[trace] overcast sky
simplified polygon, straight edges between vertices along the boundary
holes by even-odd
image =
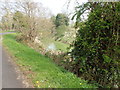
[[[67,11],[72,12],[74,9],[75,5],[74,1],[75,3],[76,0],[72,0],[71,1],[69,5],[68,11],[67,8],[67,4],[69,0],[31,0],[34,1],[39,2],[43,4],[43,6],[44,6],[50,9],[52,13],[56,15],[58,13],[63,12],[67,10]],[[83,2],[87,2],[89,0],[77,0],[79,3],[82,4]],[[1,1],[5,1],[12,2],[17,0],[0,0]],[[111,1],[113,0],[102,0],[105,1]],[[119,0],[115,0],[113,1],[118,1]],[[24,0],[23,0],[21,1],[26,1]],[[101,0],[98,0],[99,1]],[[96,1],[97,1],[97,0],[96,0]]]
[[[68,13],[73,12],[75,6],[75,2],[76,0],[71,0],[70,4],[69,5],[68,9],[67,10],[68,1],[70,0],[31,0],[34,1],[39,2],[43,4],[43,6],[47,8],[55,15],[58,13],[69,11]],[[84,3],[82,2],[86,2],[89,0],[77,0],[80,4]],[[17,0],[15,0],[0,0],[0,1],[5,2],[3,1],[13,2]],[[24,1],[26,0],[21,0]]]
[[[68,1],[70,0],[39,0],[39,3],[40,1],[43,5],[44,6],[49,8],[52,12],[52,13],[56,15],[58,13],[67,11],[71,11],[71,13],[74,9],[75,5],[75,0],[71,0],[71,1],[68,8],[67,9]],[[87,0],[77,0],[81,5],[83,2],[87,2]]]

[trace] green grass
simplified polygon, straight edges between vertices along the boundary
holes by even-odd
[[[66,51],[68,46],[70,45],[62,43],[60,42],[56,41],[54,42],[58,50],[59,49],[63,51]]]
[[[40,54],[34,50],[23,44],[16,41],[15,38],[16,34],[10,34],[8,35],[4,35],[3,44],[13,56],[17,57],[16,58],[15,60],[18,65],[21,66],[22,70],[29,71],[29,74],[28,72],[27,77],[31,79],[35,87],[46,88],[94,88],[97,86],[90,84],[88,84],[87,81],[81,79],[77,77],[73,74],[67,71],[62,68],[57,66],[52,60],[47,57],[44,56]],[[33,73],[30,73],[31,72]]]
[[[41,38],[42,43],[43,43],[45,48],[46,48],[52,43],[54,43],[56,47],[57,50],[67,51],[67,47],[69,47],[69,45],[58,41],[55,41],[54,39],[46,37],[45,36],[42,40]]]

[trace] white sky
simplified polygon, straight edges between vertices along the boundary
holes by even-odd
[[[56,15],[58,13],[60,13],[66,11],[67,9],[68,1],[70,0],[37,0],[43,4],[43,6],[48,7],[52,12],[52,13]],[[72,11],[74,9],[75,5],[75,0],[71,0],[70,4],[68,8],[69,11]],[[81,5],[83,2],[87,2],[89,0],[78,0],[78,1]]]
[[[43,4],[43,6],[49,8],[51,10],[52,13],[56,15],[57,13],[60,13],[63,12],[67,10],[67,3],[69,0],[32,0],[32,1],[41,2]],[[74,10],[75,4],[74,3],[76,0],[71,0],[71,2],[68,9],[68,11],[73,11]],[[83,2],[87,2],[88,0],[77,0],[81,5]],[[17,0],[0,0],[0,1],[8,1],[8,2],[13,2]],[[103,1],[112,1],[112,0],[103,0]],[[21,1],[25,1],[25,0],[21,0]],[[96,1],[100,1],[100,0],[96,0]],[[114,1],[118,1],[118,0],[114,0]],[[94,1],[95,1],[95,0]]]
[[[68,1],[70,0],[31,0],[34,1],[39,2],[43,4],[44,7],[49,8],[51,12],[55,15],[58,13],[64,12],[67,11],[71,11],[69,13],[73,11],[75,6],[75,2],[74,4],[75,0],[71,0],[71,2],[70,2],[68,10],[67,9]],[[77,0],[81,5],[83,2],[87,2],[89,0]],[[1,1],[5,2],[3,1],[13,2],[17,0],[0,0]],[[26,0],[22,0],[20,1],[24,1]]]
[[[33,1],[42,3],[43,7],[48,8],[50,11],[52,15],[57,15],[59,13],[64,13],[71,14],[70,17],[73,15],[74,11],[74,7],[76,6],[75,3],[76,0],[72,0],[71,1],[68,8],[67,7],[69,0],[31,0]],[[14,2],[18,0],[0,0],[0,2],[4,2],[5,1],[10,2]],[[80,4],[81,4],[88,1],[89,0],[77,0],[79,3]],[[0,21],[2,16],[3,15],[0,15]],[[25,0],[20,0],[23,1],[27,1]]]

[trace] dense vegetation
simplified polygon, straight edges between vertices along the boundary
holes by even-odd
[[[97,83],[101,87],[120,87],[120,49],[120,2],[88,2],[81,5],[78,5],[72,19],[76,20],[75,25],[76,31],[73,27],[69,25],[69,20],[68,15],[63,13],[59,13],[55,16],[48,16],[51,14],[44,12],[45,8],[41,4],[30,1],[24,2],[18,2],[15,3],[8,6],[10,3],[6,4],[4,8],[5,13],[2,17],[0,24],[0,28],[3,30],[13,30],[18,33],[16,37],[12,35],[8,35],[4,36],[5,38],[4,43],[10,50],[14,55],[19,55],[15,57],[20,58],[20,64],[27,66],[31,65],[32,69],[34,69],[30,71],[37,73],[37,77],[33,80],[42,79],[39,77],[48,78],[48,82],[44,84],[43,82],[43,87],[47,87],[50,83],[52,88],[56,84],[56,87],[76,87],[74,88],[81,87],[78,85],[81,81],[73,75],[66,75],[68,72],[62,69],[63,73],[57,66],[53,64],[53,61],[51,65],[51,58],[56,64],[61,66],[80,77],[92,83]],[[23,45],[22,43],[26,44],[33,48],[37,51],[35,51]],[[33,51],[37,58],[34,58],[34,55],[25,55]],[[50,70],[43,66],[47,66],[47,64],[50,68]],[[86,83],[82,87],[88,87]],[[44,71],[48,72],[48,75],[44,73]],[[22,53],[20,55],[17,50]],[[55,83],[51,84],[54,80]],[[13,45],[18,45],[19,47],[15,46]],[[70,49],[68,47],[68,53],[67,50],[68,45]],[[60,72],[59,75],[56,73]],[[83,18],[87,16],[88,14],[87,18]],[[39,51],[40,55],[37,53]],[[10,8],[14,8],[13,10]],[[25,49],[25,53],[24,50],[22,50]],[[43,61],[40,60],[43,59]],[[52,78],[49,77],[52,76]],[[77,35],[76,33],[77,30]],[[58,68],[56,69],[53,68]],[[65,83],[68,82],[70,83]]]
[[[52,20],[54,24],[56,29],[55,40],[56,40],[60,41],[63,36],[64,38],[65,32],[69,32],[70,30],[68,26],[69,24],[69,20],[68,15],[67,15],[63,13],[59,13],[55,16],[52,16],[51,19]]]
[[[55,21],[56,28],[57,27],[64,25],[68,26],[69,24],[69,17],[68,19],[67,15],[60,13],[61,14],[57,14]]]
[[[102,86],[116,87],[120,87],[120,63],[120,3],[118,2],[111,2],[101,3],[93,2],[95,3],[90,2],[92,3],[86,3],[78,7],[77,8],[76,13],[74,17],[76,16],[76,28],[79,28],[76,39],[72,47],[73,48],[71,53],[72,57],[72,59],[73,60],[69,61],[70,65],[70,70],[72,71],[79,76],[80,76],[90,81],[95,81],[101,85]],[[87,11],[89,12],[88,19],[85,21],[84,22],[81,16]],[[82,21],[84,26],[80,26],[80,24]]]
[[[57,66],[51,59],[47,57],[42,55],[34,50],[25,45],[21,43],[16,41],[16,38],[15,38],[17,34],[10,34],[8,35],[4,35],[3,44],[3,45],[7,47],[8,51],[12,54],[12,56],[16,58],[15,61],[17,64],[27,77],[28,79],[29,77],[31,81],[34,86],[34,87],[39,88],[97,88],[97,86],[90,84],[88,84],[88,81],[83,80],[77,77],[73,74],[60,67]]]
[[[36,38],[42,41],[46,38],[46,39],[49,38],[60,41],[61,38],[65,36],[65,32],[71,32],[71,27],[67,26],[69,25],[69,20],[68,15],[63,13],[59,13],[55,16],[50,15],[48,14],[50,13],[46,12],[48,10],[44,7],[41,7],[43,6],[39,3],[34,2],[30,1],[22,2],[18,1],[20,2],[10,3],[9,2],[3,3],[3,7],[2,7],[5,13],[2,15],[2,19],[0,25],[1,23],[1,29],[4,30],[14,30],[22,34],[20,35],[19,35],[17,39],[20,41],[22,41],[29,42],[27,41],[35,42],[35,40]],[[62,43],[64,43],[64,39],[63,38]],[[45,12],[44,9],[46,10]],[[41,42],[43,43],[45,42]],[[69,35],[68,36],[69,38]]]

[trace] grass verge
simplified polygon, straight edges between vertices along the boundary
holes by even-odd
[[[15,58],[16,56],[16,63],[21,67],[23,71],[27,71],[28,73],[26,74],[28,78],[30,78],[32,81],[35,87],[44,88],[96,88],[96,86],[91,84],[88,84],[88,82],[77,77],[73,74],[67,71],[62,68],[57,66],[51,59],[40,54],[34,50],[23,44],[16,41],[15,38],[16,34],[7,34],[9,35],[4,35],[3,44],[9,51]]]

